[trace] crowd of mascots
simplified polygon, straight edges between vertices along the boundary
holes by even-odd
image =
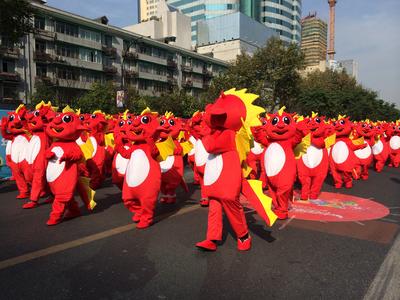
[[[252,246],[241,199],[245,198],[268,225],[272,226],[276,219],[287,219],[293,195],[293,187],[297,179],[301,185],[300,200],[318,199],[325,178],[330,172],[336,188],[351,188],[354,180],[367,180],[370,166],[380,173],[385,166],[398,168],[400,164],[400,122],[368,121],[353,122],[349,117],[339,115],[337,119],[328,119],[313,112],[311,116],[302,116],[286,112],[284,107],[274,113],[265,113],[264,109],[252,103],[258,96],[242,90],[232,89],[222,93],[213,103],[206,106],[204,112],[195,112],[191,119],[182,119],[170,112],[161,115],[148,109],[137,115],[127,111],[111,116],[98,110],[89,115],[66,106],[61,112],[49,103],[40,102],[33,111],[21,105],[1,121],[2,136],[7,140],[6,161],[11,170],[19,192],[17,199],[27,199],[22,207],[26,209],[38,207],[40,198],[53,205],[46,225],[56,225],[63,220],[81,216],[81,211],[73,194],[77,194],[89,211],[96,208],[96,190],[101,188],[106,178],[111,176],[113,182],[122,192],[122,202],[132,214],[132,219],[138,229],[148,228],[154,221],[154,211],[158,202],[170,205],[176,203],[176,191],[179,187],[188,190],[184,177],[184,160],[193,170],[193,184],[200,185],[201,193],[200,205],[208,208],[208,225],[206,239],[195,245],[204,250],[216,250],[218,243],[222,238],[223,211],[237,236],[237,246],[239,250],[248,250]]]

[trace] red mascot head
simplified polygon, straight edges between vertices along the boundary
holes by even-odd
[[[45,126],[55,117],[56,113],[56,108],[52,107],[50,102],[49,101],[46,105],[42,100],[40,103],[36,105],[35,110],[30,112],[26,114],[26,118],[28,126],[29,131],[33,132],[42,131],[43,131]]]
[[[164,131],[160,133],[160,137],[163,139],[169,138],[167,137],[169,136],[173,137],[171,138],[173,139],[177,139],[181,130],[183,130],[182,121],[180,118],[175,117],[173,113],[169,112],[166,112],[165,115],[160,118],[160,125],[164,130]]]
[[[268,114],[268,118],[269,120],[266,126],[266,132],[269,138],[273,140],[284,140],[289,139],[293,137],[296,131],[296,124],[293,118],[292,114],[287,113],[284,111],[285,107],[283,107],[276,113],[272,114]]]
[[[158,113],[152,111],[147,107],[141,114],[137,116],[132,119],[132,125],[127,135],[131,141],[140,142],[145,142],[149,138],[154,138],[158,129],[159,131]]]
[[[2,127],[10,134],[15,136],[26,132],[26,116],[27,112],[26,107],[22,104],[14,111],[16,112],[9,112],[8,115],[8,119],[4,118],[3,119],[2,123]]]
[[[338,120],[333,122],[333,126],[334,126],[337,138],[338,137],[342,137],[349,136],[353,128],[353,124],[348,117],[340,115],[339,114]]]
[[[46,127],[46,134],[51,137],[63,141],[74,141],[80,137],[81,133],[85,128],[81,125],[81,121],[78,114],[68,106],[63,109],[62,113],[57,114],[52,120]]]

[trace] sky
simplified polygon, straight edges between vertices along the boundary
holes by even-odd
[[[346,59],[355,59],[358,63],[359,82],[365,87],[378,92],[379,97],[386,101],[396,103],[400,109],[400,0],[338,0],[336,7],[336,35],[335,46],[336,54],[335,59],[339,60]],[[90,18],[106,15],[112,25],[123,27],[137,22],[137,0],[48,0],[48,5],[52,6]],[[315,11],[321,19],[328,21],[329,7],[326,0],[303,0],[303,16]]]

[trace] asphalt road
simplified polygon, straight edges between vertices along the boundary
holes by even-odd
[[[198,206],[199,191],[192,186],[189,194],[179,193],[179,203],[171,206],[159,206],[157,210],[158,222],[147,230],[137,230],[131,222],[130,214],[121,203],[119,190],[108,183],[97,195],[98,206],[93,213],[85,213],[82,217],[64,222],[54,227],[45,226],[50,209],[48,204],[33,210],[21,210],[22,201],[14,199],[17,194],[14,183],[0,183],[0,299],[362,299],[366,293],[398,234],[400,223],[400,170],[386,168],[380,175],[372,171],[368,182],[357,182],[351,190],[340,190],[340,192],[373,199],[389,207],[392,213],[382,220],[341,223],[328,223],[294,220],[276,223],[272,228],[267,228],[251,210],[246,213],[253,240],[252,250],[244,253],[236,251],[236,242],[227,223],[223,243],[215,253],[205,253],[196,249],[193,244],[205,238],[207,209]],[[329,178],[323,188],[324,191],[335,191]]]

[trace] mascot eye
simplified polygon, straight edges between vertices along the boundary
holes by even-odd
[[[127,124],[130,125],[132,124],[132,121],[128,120],[130,121],[127,121]]]
[[[165,124],[165,120],[161,120],[160,123],[161,127],[162,126]]]
[[[82,121],[84,121],[84,116],[82,115],[78,118]]]
[[[14,115],[10,115],[9,117],[9,121],[13,121],[15,119]]]
[[[335,122],[333,122],[333,126],[336,126],[337,123]]]
[[[34,111],[34,116],[38,117],[40,114],[38,110]]]
[[[368,126],[365,124],[362,125],[363,129],[364,128]]]
[[[95,113],[94,115],[93,113],[91,116],[92,119],[95,119],[96,117]]]
[[[398,130],[400,130],[400,126],[399,125]]]
[[[147,116],[143,116],[141,119],[141,123],[144,124],[148,124],[150,122],[150,118]]]
[[[127,115],[127,118],[130,119],[131,119],[131,115]]]
[[[371,125],[369,125],[369,128],[372,129],[374,127]]]
[[[267,123],[264,119],[262,122],[262,125],[266,125]]]
[[[170,125],[172,126],[176,125],[175,124],[174,120],[170,119],[169,122]]]
[[[120,121],[119,124],[120,128],[121,127],[126,123],[124,121]]]
[[[62,118],[63,122],[66,123],[70,123],[72,120],[72,116],[68,115],[64,115]]]
[[[376,128],[381,129],[381,127],[379,126]]]
[[[271,123],[273,124],[271,125],[275,125],[274,126],[278,123],[279,119],[278,117],[274,117],[274,118]]]
[[[316,118],[315,120],[318,124],[319,123],[321,122],[320,118]]]
[[[288,125],[290,124],[290,119],[289,118],[285,116],[283,119],[283,122]]]
[[[343,124],[344,126],[345,122],[344,120],[340,120],[339,122],[342,126]]]

